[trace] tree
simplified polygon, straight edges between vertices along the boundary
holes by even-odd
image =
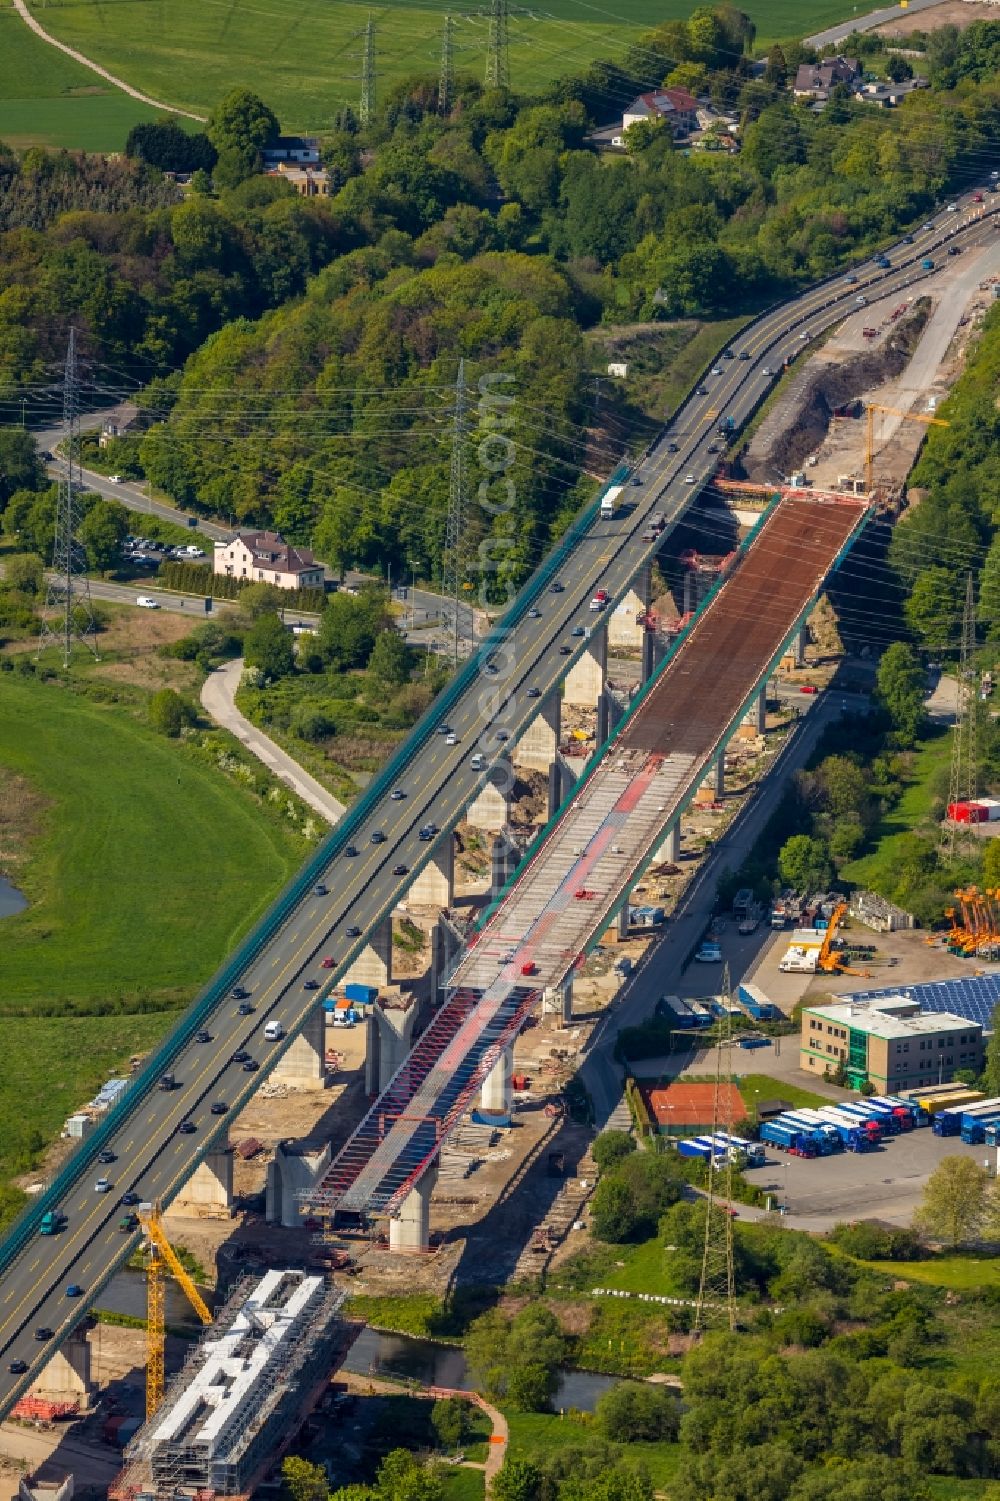
[[[88,563],[91,568],[101,572],[109,572],[120,565],[124,543],[129,531],[129,514],[126,508],[117,501],[109,500],[97,500],[89,509],[79,525],[79,537],[86,550]]]
[[[591,1202],[593,1230],[597,1238],[615,1243],[646,1238],[654,1234],[660,1217],[681,1195],[683,1184],[672,1161],[668,1156],[649,1153],[636,1153],[620,1160],[613,1170],[603,1172]]]
[[[41,590],[43,575],[43,560],[34,553],[13,554],[7,558],[3,566],[3,582],[6,587],[26,594],[37,595]]]
[[[327,665],[338,671],[364,666],[370,660],[378,633],[386,629],[388,619],[384,599],[373,591],[356,597],[345,593],[337,593],[327,601],[320,620],[318,648]]]
[[[680,1419],[678,1404],[673,1395],[662,1387],[650,1386],[643,1383],[622,1382],[617,1384],[601,1397],[596,1406],[597,1424],[607,1439],[616,1442],[658,1441],[674,1441],[677,1437]]]
[[[154,728],[171,738],[177,738],[189,717],[189,711],[178,693],[174,689],[164,688],[153,694],[148,707],[149,719]]]
[[[597,1137],[592,1146],[592,1155],[600,1172],[607,1171],[636,1150],[636,1144],[630,1133],[622,1130],[606,1130]]]
[[[154,122],[143,122],[132,127],[126,139],[125,152],[127,156],[142,160],[163,171],[190,173],[200,169],[210,173],[217,161],[217,152],[205,133],[186,131],[173,119]]]
[[[886,65],[886,74],[889,80],[895,83],[900,83],[912,79],[914,75],[912,65],[909,59],[897,53],[890,55]]]
[[[826,888],[833,876],[826,846],[823,841],[808,835],[792,835],[780,848],[778,860],[782,882],[799,890],[814,890]]]
[[[991,1098],[1000,1096],[1000,1003],[993,1008],[991,1019],[991,1029],[986,1045],[983,1075],[984,1084]],[[989,850],[996,848],[996,844],[990,844]]]
[[[403,638],[393,626],[380,632],[376,638],[368,662],[368,669],[378,681],[387,687],[400,687],[408,680],[410,668],[410,652]]]
[[[435,1402],[431,1415],[431,1422],[442,1448],[451,1449],[458,1448],[470,1430],[471,1405],[465,1398],[451,1397]]]
[[[280,614],[286,603],[287,595],[277,585],[262,582],[249,585],[241,590],[239,597],[240,610],[248,615],[253,620],[267,613],[274,615]]]
[[[782,90],[786,86],[788,73],[786,58],[781,46],[776,43],[769,51],[764,74],[764,82],[775,90]]]
[[[494,1479],[491,1492],[494,1501],[538,1501],[542,1483],[542,1472],[532,1460],[513,1457],[509,1452]]]
[[[282,1501],[327,1501],[330,1493],[325,1469],[300,1457],[290,1455],[282,1462]]]
[[[277,118],[268,106],[248,88],[234,88],[225,95],[210,116],[207,128],[208,138],[219,155],[215,175],[220,185],[231,187],[260,171],[262,166],[261,150],[279,136],[280,128]]]
[[[38,490],[44,482],[44,471],[33,436],[24,429],[11,427],[0,427],[0,509],[5,506],[16,490]]]
[[[377,1470],[376,1484],[377,1492],[384,1501],[442,1501],[443,1487],[438,1467],[420,1462],[412,1453],[404,1449],[391,1450]]]
[[[554,1314],[543,1305],[527,1305],[510,1321],[497,1309],[483,1315],[471,1325],[466,1343],[467,1359],[480,1387],[500,1400],[508,1400],[525,1411],[546,1411],[558,1384],[558,1370],[565,1358],[566,1343]]]
[[[935,565],[922,569],[916,576],[909,596],[904,605],[904,614],[908,625],[929,650],[940,651],[956,648],[960,637],[964,588],[962,576],[953,568]]]
[[[942,1159],[927,1181],[920,1205],[914,1217],[914,1223],[921,1231],[952,1248],[975,1237],[986,1221],[990,1205],[990,1179],[987,1170],[969,1157],[950,1156]]]
[[[266,678],[274,680],[290,675],[294,670],[294,653],[292,637],[275,614],[265,614],[258,617],[247,632],[244,643],[244,658],[248,666],[259,668]]]
[[[876,677],[876,691],[879,700],[891,720],[896,733],[904,743],[909,744],[914,740],[923,722],[926,675],[915,650],[908,642],[893,642],[882,655]]]

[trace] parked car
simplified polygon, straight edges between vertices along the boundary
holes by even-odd
[[[159,603],[153,598],[149,596],[141,595],[136,598],[137,606],[142,608],[156,610],[160,608]]]

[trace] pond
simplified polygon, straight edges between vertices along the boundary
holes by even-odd
[[[28,905],[27,898],[0,874],[0,918],[16,914],[26,909]]]
[[[464,1352],[460,1347],[366,1328],[354,1344],[343,1367],[356,1374],[415,1379],[423,1384],[467,1390],[472,1388]],[[565,1369],[560,1372],[558,1389],[553,1399],[553,1407],[592,1412],[598,1399],[621,1379],[603,1374]]]

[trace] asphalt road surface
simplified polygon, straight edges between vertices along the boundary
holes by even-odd
[[[469,763],[476,748],[492,758],[502,750],[498,727],[516,741],[538,708],[527,689],[543,694],[555,687],[587,643],[571,634],[575,626],[592,627],[598,618],[587,607],[596,586],[607,588],[612,610],[658,545],[640,542],[646,520],[659,510],[674,524],[714,472],[716,460],[707,450],[721,415],[743,424],[771,388],[784,360],[795,357],[805,342],[854,309],[856,296],[869,287],[882,293],[920,285],[922,257],[957,235],[967,242],[995,235],[993,220],[971,220],[981,207],[964,200],[961,213],[937,215],[938,226],[891,252],[893,267],[887,273],[870,264],[857,271],[857,285],[838,277],[764,316],[732,341],[733,360],[718,360],[722,375],[703,380],[704,394],[691,395],[639,466],[640,485],[624,490],[628,505],[611,519],[596,519],[576,544],[560,571],[561,593],[536,582],[538,618],[521,617],[502,645],[481,651],[482,671],[447,715],[458,740],[452,747],[436,731],[433,713],[420,722],[393,762],[402,799],[384,798],[374,810],[349,813],[329,838],[328,895],[305,895],[240,976],[257,1007],[253,1016],[238,1018],[234,999],[219,1002],[207,1024],[211,1040],[197,1044],[182,1023],[176,1034],[172,1067],[180,1087],[137,1094],[114,1117],[112,1192],[98,1195],[94,1144],[82,1146],[74,1161],[80,1173],[61,1201],[69,1225],[58,1237],[13,1238],[0,1249],[0,1413],[4,1413],[28,1385],[135,1242],[118,1230],[121,1193],[132,1189],[145,1200],[175,1196],[214,1136],[221,1135],[287,1044],[264,1041],[264,1023],[277,1018],[290,1030],[302,1025],[321,993],[304,990],[304,981],[334,982],[365,943],[346,937],[349,925],[367,933],[390,912],[433,847],[419,840],[419,828],[431,820],[444,831],[458,820],[486,777]],[[231,1057],[245,1047],[262,1067],[249,1074]],[[26,1375],[10,1374],[9,1363],[18,1358],[29,1363]],[[82,1285],[83,1297],[67,1299],[67,1284]],[[228,1106],[225,1117],[209,1113],[215,1100]],[[334,956],[335,969],[319,968],[324,955]],[[181,1121],[193,1123],[192,1135],[178,1134]],[[382,830],[386,842],[371,845],[371,834]],[[495,677],[484,665],[495,658]],[[359,852],[346,856],[348,842]]]

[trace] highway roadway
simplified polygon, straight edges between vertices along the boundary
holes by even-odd
[[[97,1142],[86,1143],[77,1153],[60,1201],[68,1226],[55,1238],[29,1234],[31,1218],[0,1246],[0,1416],[27,1387],[135,1242],[118,1230],[123,1192],[135,1192],[144,1200],[173,1198],[215,1137],[224,1137],[235,1115],[288,1044],[264,1041],[264,1023],[277,1018],[291,1031],[302,1025],[321,995],[305,982],[331,986],[366,941],[347,937],[349,926],[368,933],[391,912],[433,847],[419,840],[419,828],[431,820],[443,831],[456,823],[486,778],[470,766],[475,749],[492,759],[502,751],[498,730],[515,741],[538,708],[528,689],[543,695],[556,686],[587,643],[571,631],[597,623],[587,604],[597,586],[608,589],[612,610],[658,545],[640,541],[649,515],[661,510],[674,525],[715,470],[716,459],[707,451],[721,415],[743,424],[771,388],[783,362],[802,349],[800,334],[816,335],[852,310],[858,293],[897,293],[921,282],[920,259],[957,235],[967,241],[993,234],[992,221],[962,223],[977,208],[965,201],[962,214],[937,215],[938,228],[914,234],[914,243],[890,251],[894,268],[884,273],[870,263],[856,270],[857,284],[836,279],[765,315],[738,335],[718,377],[704,377],[706,395],[692,394],[639,466],[640,485],[625,489],[628,506],[610,520],[595,518],[568,553],[558,573],[559,594],[538,574],[528,589],[539,615],[526,612],[480,650],[480,669],[446,712],[458,742],[452,747],[436,731],[441,711],[430,710],[396,755],[378,802],[351,810],[331,834],[314,866],[314,877],[330,894],[317,895],[312,884],[265,941],[251,937],[242,951],[253,954],[236,977],[251,993],[254,1015],[241,1018],[230,994],[214,999],[220,985],[208,987],[208,1042],[195,1042],[191,1021],[177,1027],[169,1061],[179,1087],[164,1093],[142,1080],[107,1123],[107,1144],[118,1158],[106,1171],[114,1187],[106,1194],[95,1193]],[[250,1074],[232,1056],[246,1048],[261,1068]],[[65,1295],[70,1282],[83,1286],[78,1300]],[[14,1375],[8,1366],[23,1359],[28,1372]],[[215,1101],[228,1107],[224,1116],[210,1113]],[[190,1136],[177,1131],[183,1121],[195,1127]],[[325,955],[336,961],[330,970],[319,967]],[[385,842],[370,843],[377,830]]]

